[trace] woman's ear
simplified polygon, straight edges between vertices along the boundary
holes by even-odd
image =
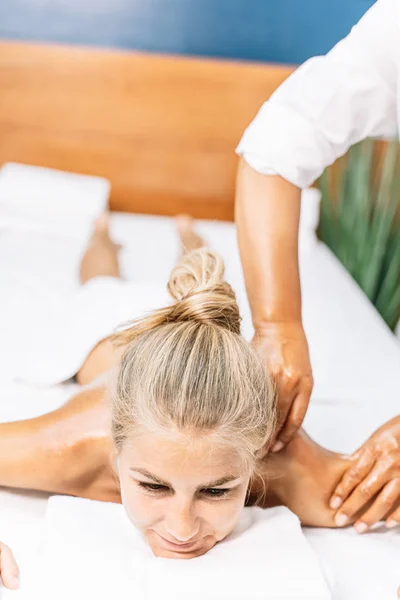
[[[246,496],[245,505],[250,506],[259,505],[260,498],[262,498],[265,491],[265,485],[263,480],[260,476],[256,468],[251,475]]]
[[[260,461],[264,459],[269,454],[270,448],[270,444],[269,444],[265,446],[256,451],[255,455],[256,461]]]

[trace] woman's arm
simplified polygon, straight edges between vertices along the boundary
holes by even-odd
[[[80,392],[59,409],[40,417],[19,422],[0,424],[0,486],[28,489],[74,495],[108,501],[120,501],[118,483],[113,473],[111,462],[112,447],[109,430],[109,417],[105,389],[91,389]]]

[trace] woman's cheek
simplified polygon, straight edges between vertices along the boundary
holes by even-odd
[[[205,519],[209,524],[213,526],[214,531],[218,533],[218,538],[221,539],[229,534],[233,530],[237,523],[243,510],[245,498],[245,491],[244,493],[230,500],[214,501],[208,509],[208,513]]]
[[[123,505],[129,518],[134,525],[140,529],[149,525],[154,518],[154,501],[139,490],[137,488],[130,480],[127,484],[122,482],[121,483],[121,496]]]

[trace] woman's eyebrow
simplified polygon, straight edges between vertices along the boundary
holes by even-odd
[[[212,482],[210,482],[200,486],[202,488],[209,488],[218,487],[223,485],[240,479],[240,476],[229,475]]]
[[[148,470],[139,468],[132,467],[130,470],[140,474],[147,478],[152,480],[153,481],[158,484],[163,485],[170,487],[171,487],[169,483],[164,481],[163,481],[155,475],[151,474]]]
[[[199,489],[208,488],[219,487],[226,484],[240,479],[240,476],[236,475],[228,475],[224,477],[214,481],[199,485],[198,487]],[[131,467],[130,470],[140,474],[158,484],[163,485],[168,487],[172,487],[172,485],[151,473],[146,469]]]

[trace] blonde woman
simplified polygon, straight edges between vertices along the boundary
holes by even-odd
[[[349,464],[347,458],[325,451],[300,431],[283,451],[266,459],[265,455],[275,430],[275,391],[259,355],[240,335],[240,316],[233,291],[224,280],[224,265],[217,255],[201,246],[203,242],[193,233],[189,219],[179,219],[179,232],[186,253],[171,275],[168,286],[174,303],[130,324],[111,340],[107,340],[93,350],[77,374],[78,382],[90,384],[60,409],[35,419],[0,425],[0,483],[5,486],[36,489],[122,503],[133,524],[140,529],[155,555],[170,558],[194,558],[206,553],[233,530],[245,503],[258,503],[265,507],[283,503],[297,513],[304,524],[334,527],[333,512],[328,505],[329,495]],[[83,283],[98,275],[118,276],[117,248],[108,235],[107,219],[102,218],[99,222],[89,248],[82,261],[81,276]],[[3,546],[0,557],[1,573],[5,586],[17,587],[17,567],[9,550]],[[116,373],[108,394],[104,383],[92,381],[113,368]]]

